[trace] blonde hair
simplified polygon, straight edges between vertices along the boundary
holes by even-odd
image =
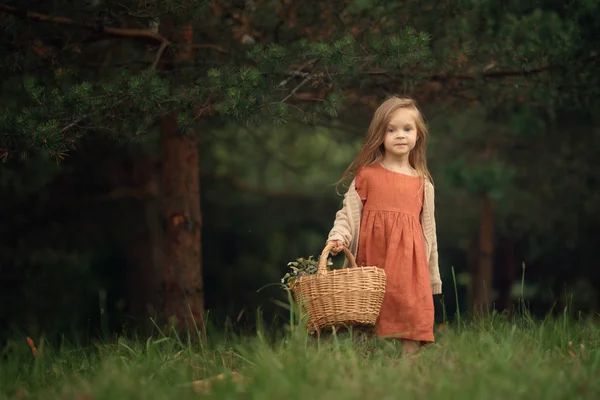
[[[395,96],[391,96],[384,101],[376,110],[370,124],[365,142],[355,159],[344,172],[341,178],[336,184],[338,190],[340,184],[350,177],[355,177],[365,166],[369,166],[382,161],[385,153],[384,144],[386,129],[394,112],[402,108],[407,108],[416,111],[417,116],[415,121],[417,130],[417,141],[415,146],[409,155],[409,163],[417,172],[422,177],[431,182],[433,181],[427,166],[426,156],[426,152],[428,133],[428,128],[420,111],[415,101],[410,98],[403,98]]]

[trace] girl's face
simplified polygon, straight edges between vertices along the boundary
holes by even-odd
[[[418,137],[416,122],[416,110],[408,108],[400,108],[393,113],[387,126],[384,138],[384,146],[386,154],[398,157],[406,157],[415,147]]]

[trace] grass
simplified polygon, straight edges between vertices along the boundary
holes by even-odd
[[[535,322],[528,318],[514,319],[493,315],[482,322],[450,325],[437,336],[437,343],[425,348],[415,360],[405,357],[396,341],[361,338],[353,341],[347,333],[318,340],[306,335],[300,325],[277,339],[268,338],[261,332],[252,337],[224,337],[209,334],[206,345],[194,345],[174,337],[162,337],[145,341],[121,339],[113,343],[84,348],[65,345],[55,348],[38,342],[36,358],[24,338],[8,343],[0,359],[0,398],[57,399],[196,399],[200,397],[236,399],[484,399],[600,399],[600,325],[590,322],[574,321],[563,318]],[[245,381],[239,383],[228,378],[214,384],[208,393],[199,393],[191,382],[220,374],[239,373]]]

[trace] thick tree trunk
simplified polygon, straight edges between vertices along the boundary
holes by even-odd
[[[164,311],[165,323],[179,331],[190,333],[191,338],[198,338],[196,332],[203,332],[204,316],[204,296],[201,257],[201,233],[202,221],[200,203],[200,179],[199,150],[195,133],[183,133],[179,130],[176,111],[162,118],[161,123],[162,177],[163,220],[165,225],[164,300]],[[172,20],[166,18],[161,21],[160,31],[163,35],[169,38],[176,45],[165,58],[164,69],[169,69],[172,63],[193,62],[193,53],[191,48],[193,33],[191,24],[185,23],[174,26]]]
[[[489,311],[492,289],[494,242],[494,216],[493,207],[490,199],[486,196],[483,200],[479,241],[479,260],[473,282],[473,300],[474,314],[481,316],[487,315]]]
[[[171,115],[163,118],[161,126],[162,130],[161,146],[163,157],[162,173],[163,215],[165,225],[166,243],[164,269],[164,314],[166,322],[179,330],[185,330],[191,333],[203,328],[204,299],[201,260],[201,229],[202,223],[200,203],[199,151],[194,138],[180,133],[175,115]]]

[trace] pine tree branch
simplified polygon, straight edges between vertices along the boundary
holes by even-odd
[[[97,33],[120,38],[129,38],[138,39],[155,43],[160,43],[162,47],[166,47],[170,44],[169,40],[160,34],[150,29],[117,28],[84,22],[80,22],[64,17],[60,17],[28,11],[0,3],[0,12],[15,15],[22,18],[37,22],[49,23],[80,28],[93,31]],[[191,44],[190,47],[197,49],[209,49],[223,53],[229,53],[224,49],[218,45],[210,44]],[[162,54],[164,50],[157,55],[158,60]]]
[[[280,87],[286,86],[289,81],[295,77],[302,77],[304,78],[309,77],[313,77],[315,76],[307,72],[303,72],[303,70],[312,65],[313,66],[319,60],[317,59],[313,59],[308,61],[302,65],[298,68],[293,70],[289,73],[289,77],[284,80],[277,85]]]
[[[180,46],[188,46],[192,48],[193,49],[207,49],[211,50],[225,54],[229,54],[229,52],[221,46],[213,44],[189,44],[191,45],[177,44]]]
[[[63,134],[80,123],[88,118],[93,115],[93,111],[92,113],[85,114],[81,116],[65,126],[60,130],[60,134]],[[122,104],[124,100],[123,98],[119,98],[116,102],[112,107],[117,107],[121,104]],[[95,112],[97,112],[101,110],[105,110],[109,108],[110,107],[106,105],[94,111]]]
[[[161,58],[165,51],[168,46],[168,42],[164,41],[165,42],[162,42],[158,50],[154,61],[150,68],[150,69],[154,70],[156,69]]]
[[[0,4],[0,11],[34,21],[68,26],[77,27],[102,33],[106,35],[124,38],[132,38],[143,39],[158,43],[162,43],[168,40],[158,33],[148,29],[139,29],[121,28],[107,27],[100,25],[83,22],[79,22],[68,18],[49,15],[27,11],[23,12],[21,9],[3,4]]]
[[[311,76],[307,77],[290,92],[286,97],[281,100],[280,99],[280,103],[284,103],[290,98],[293,96],[295,96],[296,92],[309,81],[310,81],[311,77],[309,77]]]
[[[516,70],[518,69],[508,70],[490,71],[491,68],[488,64],[479,74],[475,73],[465,74],[434,74],[421,77],[422,79],[432,81],[463,80],[475,80],[479,78],[498,78],[521,77],[526,77],[536,75],[540,73],[562,68],[564,67],[564,65],[558,64],[550,64],[548,65],[527,69]],[[385,69],[375,69],[366,72],[367,75],[380,75],[387,76],[391,78],[396,77],[405,78],[409,78],[409,76],[401,74],[394,74],[393,71]],[[600,58],[600,55],[592,55],[592,56],[579,60],[573,60],[570,62],[588,62]]]

